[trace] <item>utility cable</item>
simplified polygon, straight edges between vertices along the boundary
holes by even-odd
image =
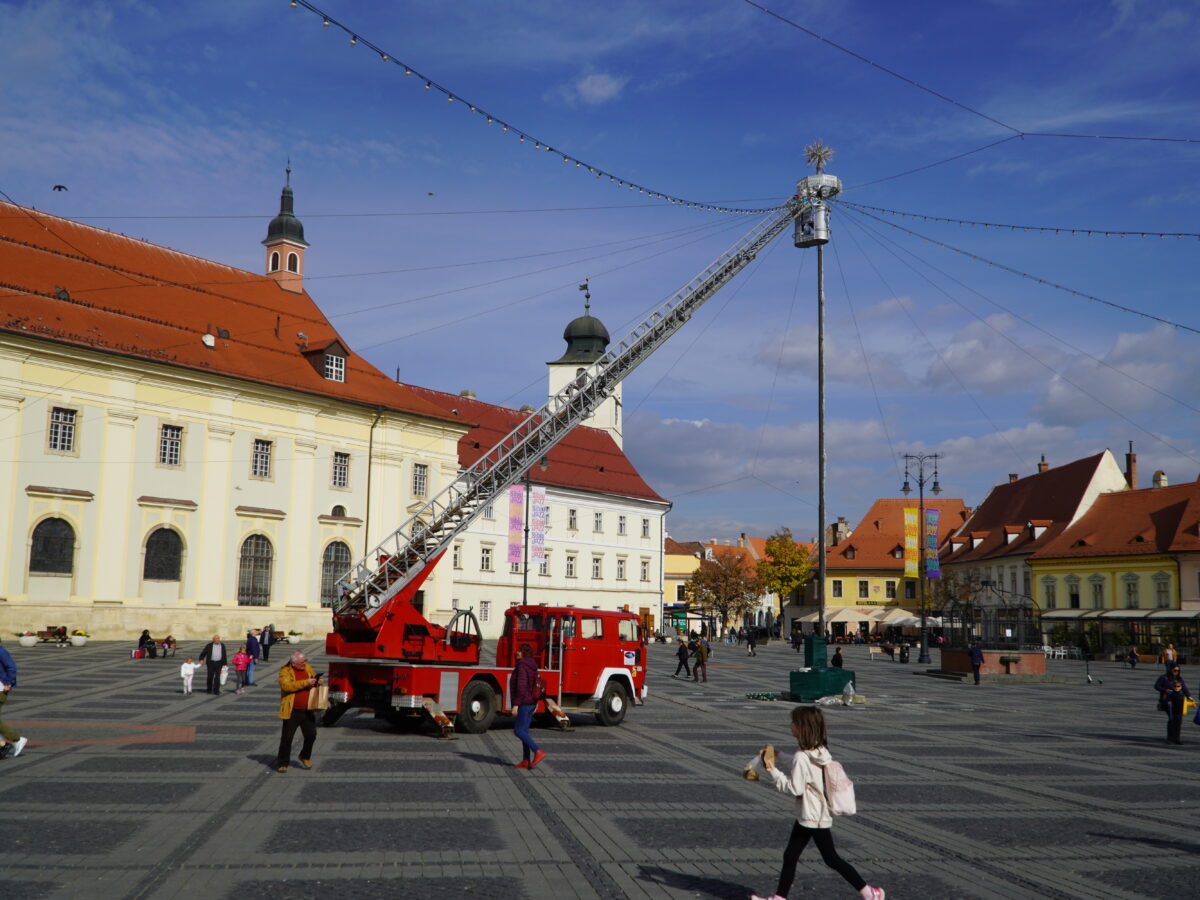
[[[1175,446],[1155,432],[1133,420],[1098,397],[1060,371],[1039,358],[1021,344],[977,314],[958,299],[899,256],[896,252],[885,246],[889,253],[911,271],[960,308],[976,319],[1028,358],[1042,367],[1071,387],[1129,425],[1184,457],[1200,464],[1200,457],[1196,457],[1184,450]],[[855,224],[874,237],[882,246],[883,242],[882,236],[875,236],[873,231],[856,222]],[[1176,399],[1135,379],[1131,379],[1153,391],[1174,400]],[[1126,375],[1114,367],[1108,366],[1119,374]],[[1192,408],[1188,404],[1181,404]]]
[[[1107,300],[1025,272],[929,237],[863,210],[857,210],[858,214],[937,246],[1018,276],[1093,302],[1111,307],[1130,314],[1166,324],[1193,333],[1200,334],[1199,329]]]
[[[308,0],[291,0],[290,5],[294,8],[299,6],[320,17],[325,28],[336,28],[349,37],[350,46],[361,44],[378,55],[381,61],[402,68],[406,77],[415,77],[425,90],[443,97],[452,105],[456,102],[470,113],[484,119],[488,125],[497,124],[501,134],[506,134],[511,130],[521,143],[532,143],[534,151],[544,151],[581,171],[585,169],[597,179],[607,179],[610,184],[646,195],[654,199],[675,205],[732,215],[763,215],[783,208],[778,205],[755,209],[737,208],[688,199],[654,189],[615,174],[566,152],[494,115],[397,59],[390,53],[368,39],[361,37],[359,32],[329,15]]]
[[[845,272],[840,260],[840,256],[835,242],[832,247],[853,324],[862,355],[865,369],[888,446],[890,455],[896,472],[897,481],[903,481],[899,465],[899,456],[892,440],[874,377],[871,368],[869,356],[857,317],[851,293],[849,290]]]
[[[985,151],[1017,139],[1021,135],[1011,135],[976,148],[934,162],[869,181],[845,187],[842,193],[885,182],[914,174]]]
[[[969,389],[922,328],[905,304],[901,302],[899,306],[915,329],[957,384],[963,394],[969,398],[979,413],[991,427],[993,431],[1008,447],[1018,462],[1022,460],[1021,454],[1004,433],[992,419],[984,407]],[[847,231],[858,250],[884,286],[890,296],[896,297],[900,296],[890,285],[870,256],[865,253],[851,229]],[[847,213],[847,220],[860,227],[853,217],[854,213]]]
[[[1117,237],[1200,238],[1200,232],[1162,232],[1142,230],[1132,231],[1123,231],[1060,226],[1034,226],[959,219],[900,211],[841,200],[840,205],[865,212],[869,211],[904,218],[911,218],[929,222],[936,222],[989,229],[1029,232],[1092,236]]]

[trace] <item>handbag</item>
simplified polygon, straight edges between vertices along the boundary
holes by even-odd
[[[225,685],[228,677],[229,668],[227,665],[222,667],[220,672],[219,681],[221,685]]]
[[[307,709],[321,711],[327,709],[329,702],[329,686],[326,684],[318,684],[309,689]]]
[[[1189,715],[1195,713],[1197,709],[1197,704],[1196,700],[1190,697],[1185,697],[1183,702],[1182,715]]]

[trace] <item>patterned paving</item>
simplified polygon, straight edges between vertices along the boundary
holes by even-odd
[[[550,758],[532,773],[510,768],[520,753],[508,720],[486,735],[439,742],[432,732],[401,732],[370,716],[353,714],[318,734],[314,771],[271,772],[278,731],[274,677],[280,660],[259,669],[259,685],[241,696],[181,696],[174,661],[129,660],[127,647],[94,643],[68,650],[12,648],[22,680],[4,710],[33,739],[20,759],[0,761],[0,890],[2,900],[165,898],[505,898],[743,898],[772,889],[789,826],[789,798],[740,778],[740,767],[766,741],[787,748],[789,703],[746,701],[745,693],[782,690],[799,656],[774,643],[749,660],[734,647],[716,647],[707,685],[672,678],[672,648],[651,646],[651,700],[613,730],[580,717],[572,733],[534,732]],[[1104,684],[1085,684],[1082,662],[1051,661],[1050,670],[1073,680],[1053,685],[960,684],[915,676],[916,666],[873,661],[854,648],[846,654],[867,704],[828,710],[831,748],[857,782],[860,814],[835,823],[837,846],[864,876],[898,900],[1049,898],[1147,898],[1196,896],[1200,882],[1200,730],[1186,726],[1184,747],[1168,747],[1151,688],[1156,671],[1092,665]],[[801,863],[792,898],[854,896],[810,847]],[[81,690],[79,671],[93,675]]]

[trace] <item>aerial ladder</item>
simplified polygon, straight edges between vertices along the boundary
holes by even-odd
[[[802,179],[796,193],[758,222],[753,229],[661,305],[627,335],[497,443],[362,558],[338,582],[341,596],[333,615],[333,631],[327,636],[326,651],[333,656],[364,660],[402,659],[417,663],[475,664],[479,659],[479,629],[470,610],[459,611],[446,627],[430,623],[411,601],[449,546],[490,504],[500,498],[576,426],[584,421],[613,393],[617,385],[682,326],[711,297],[754,260],[759,252],[794,222],[796,246],[811,246],[813,228],[827,228],[827,212],[822,201],[836,191],[822,193],[821,182],[837,180],[821,174]]]

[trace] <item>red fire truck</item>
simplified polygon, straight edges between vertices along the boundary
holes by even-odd
[[[498,712],[509,710],[509,680],[519,646],[530,643],[546,684],[546,699],[538,705],[568,727],[568,711],[592,711],[603,725],[619,725],[629,706],[645,700],[645,646],[638,619],[633,613],[525,605],[508,609],[493,668],[481,664],[481,631],[471,610],[459,611],[444,627],[427,620],[413,603],[421,586],[456,537],[512,485],[516,484],[576,425],[586,420],[615,391],[616,385],[677,331],[703,303],[751,262],[758,252],[792,223],[797,247],[828,239],[812,237],[811,221],[831,192],[832,175],[804,178],[796,194],[770,210],[762,221],[595,362],[433,497],[338,581],[343,589],[325,649],[334,659],[329,674],[331,706],[323,721],[331,725],[349,708],[367,708],[394,721],[430,716],[448,737],[456,725],[471,734],[487,730]]]

